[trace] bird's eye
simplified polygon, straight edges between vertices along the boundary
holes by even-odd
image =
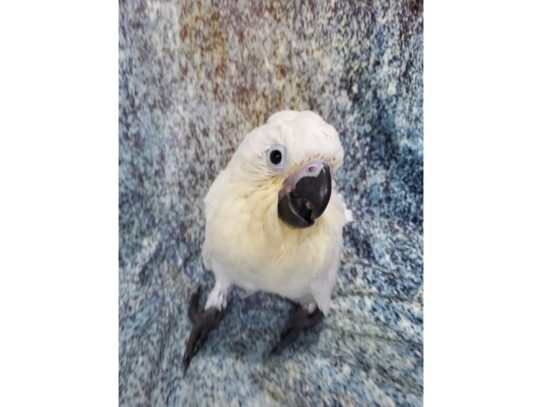
[[[268,149],[267,154],[267,158],[268,164],[271,168],[276,169],[282,169],[286,162],[286,152],[284,147],[280,145],[273,145]]]
[[[273,164],[278,165],[282,160],[282,153],[278,150],[273,150],[270,154],[270,160]]]

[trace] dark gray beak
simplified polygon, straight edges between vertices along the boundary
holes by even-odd
[[[320,162],[310,162],[285,180],[282,189],[279,193],[278,208],[278,214],[281,220],[292,226],[300,228],[305,228],[313,225],[316,219],[325,211],[330,199],[332,187],[331,174],[329,166]]]

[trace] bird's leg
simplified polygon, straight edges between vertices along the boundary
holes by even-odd
[[[271,352],[271,354],[279,354],[287,346],[296,340],[303,329],[308,329],[318,324],[323,319],[324,315],[316,306],[312,312],[308,309],[299,305],[296,305],[291,315],[289,323],[286,329],[281,334],[280,340],[274,347]]]
[[[229,290],[229,285],[217,281],[207,300],[205,307],[203,311],[197,311],[200,293],[199,287],[196,292],[191,295],[188,312],[189,318],[193,325],[186,347],[183,359],[183,369],[185,373],[192,359],[197,353],[206,340],[210,331],[215,328],[223,316]]]

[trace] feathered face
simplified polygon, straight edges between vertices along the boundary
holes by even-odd
[[[291,226],[301,228],[312,226],[317,218],[323,214],[329,202],[332,190],[332,173],[342,164],[343,152],[337,132],[318,115],[312,112],[282,111],[271,116],[266,124],[254,130],[246,136],[230,162],[236,179],[245,183],[255,190],[273,184],[281,185],[277,195],[277,212],[280,219]]]

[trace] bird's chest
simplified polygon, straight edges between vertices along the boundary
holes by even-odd
[[[317,233],[317,229],[300,233],[277,232],[276,236],[268,231],[266,226],[253,220],[250,224],[238,223],[229,230],[230,235],[223,234],[220,238],[212,243],[213,251],[212,256],[214,264],[213,271],[219,276],[249,291],[267,291],[293,298],[309,292],[311,283],[316,275],[326,263],[328,240],[325,235]]]
[[[303,229],[293,228],[282,223],[278,217],[276,199],[271,198],[277,194],[267,193],[253,193],[246,199],[236,199],[229,202],[224,200],[215,211],[209,211],[206,227],[206,249],[209,265],[217,277],[251,291],[262,290],[276,293],[291,297],[295,293],[307,291],[314,278],[329,262],[334,253],[333,246],[340,237],[341,227],[334,228],[329,227],[334,224],[327,218],[332,214],[329,210],[310,228]]]

